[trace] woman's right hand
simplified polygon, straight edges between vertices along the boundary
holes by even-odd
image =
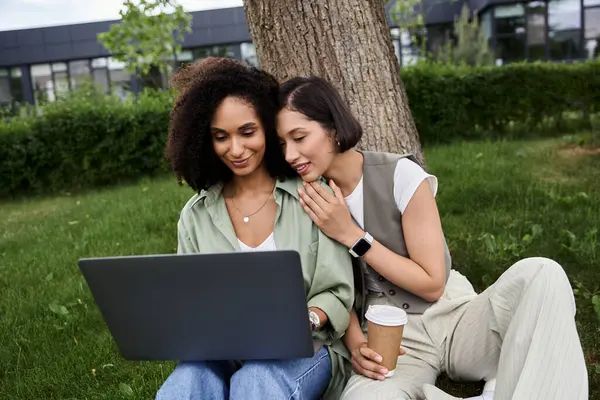
[[[368,347],[367,342],[365,341],[356,346],[352,352],[352,364],[353,370],[357,373],[375,380],[385,380],[385,375],[389,371],[381,364],[382,360],[382,357],[374,351]],[[401,348],[399,350],[399,356],[404,355],[406,351]]]

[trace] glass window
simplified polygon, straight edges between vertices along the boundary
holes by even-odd
[[[452,28],[450,25],[444,24],[427,27],[427,47],[428,51],[432,54],[437,54],[447,41],[451,38]]]
[[[37,104],[40,104],[47,101],[54,101],[54,85],[52,77],[52,71],[49,64],[41,64],[39,65],[33,65],[30,70],[31,74],[32,82],[35,94],[35,100]]]
[[[550,47],[550,58],[556,60],[577,59],[582,57],[585,52],[581,40],[581,30],[572,30],[570,31],[565,31],[553,32],[549,39]]]
[[[125,71],[125,64],[111,57],[108,60],[108,67],[110,75],[111,91],[116,94],[121,98],[125,98],[129,96],[131,87],[130,82],[131,78],[130,74]]]
[[[192,62],[193,60],[193,54],[191,50],[185,50],[181,52],[176,54],[176,69],[178,69]]]
[[[69,71],[71,86],[73,89],[87,82],[89,83],[91,81],[91,77],[90,64],[89,60],[78,60],[69,62]]]
[[[90,61],[92,79],[96,85],[99,85],[106,94],[110,91],[110,86],[108,74],[108,62],[107,58],[97,58]]]
[[[600,5],[600,0],[583,0],[584,7],[585,6],[591,6]]]
[[[20,68],[17,67],[12,69],[10,72],[11,86],[11,94],[13,101],[20,102],[24,102],[24,94],[22,80],[22,73]]]
[[[548,7],[548,21],[549,29],[554,31],[580,29],[581,27],[581,5],[580,0],[550,0]]]
[[[105,67],[104,69],[94,69],[92,72],[92,78],[95,84],[99,85],[106,94],[110,91],[110,86],[108,78],[108,71]]]
[[[527,14],[527,42],[529,47],[544,46],[546,41],[545,39],[546,35],[546,20],[545,16],[546,12],[546,5],[542,2],[533,2],[528,5]]]
[[[486,38],[489,39],[492,37],[492,25],[491,10],[489,10],[480,15],[480,23],[483,31]]]
[[[69,75],[68,77],[67,63],[52,63],[52,68],[54,84],[54,98],[61,96],[69,92],[70,88]]]
[[[494,10],[496,25],[496,33],[500,35],[506,34],[525,33],[525,10],[522,4],[514,4],[516,5],[497,6]]]
[[[61,72],[67,72],[67,64],[65,63],[53,63],[52,66],[52,72],[58,73]]]
[[[240,45],[241,56],[242,60],[251,65],[257,67],[259,66],[255,46],[252,42],[245,42]]]
[[[517,35],[515,36],[497,38],[496,43],[496,55],[500,64],[506,64],[511,62],[518,61],[525,59],[525,35]]]
[[[235,54],[231,46],[210,46],[204,47],[196,48],[192,50],[193,54],[195,60],[205,58],[210,56],[221,57],[226,57],[233,58]]]
[[[591,59],[595,59],[599,57],[600,53],[600,45],[598,40],[594,39],[589,39],[591,40],[587,40],[585,46],[585,50],[586,58]]]
[[[5,69],[0,69],[0,104],[8,104],[11,102],[10,83],[9,70]]]
[[[109,65],[108,64],[107,58],[96,58],[91,60],[91,67],[92,69],[101,68],[105,68]]]
[[[585,9],[584,20],[585,18],[585,39],[600,39],[600,7],[597,8],[591,8]]]
[[[415,64],[418,60],[418,50],[413,46],[410,34],[406,31],[402,31],[400,35],[401,57],[401,66],[407,66]]]

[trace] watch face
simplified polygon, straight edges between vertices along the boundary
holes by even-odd
[[[363,238],[361,238],[353,247],[353,251],[360,256],[363,256],[371,247],[371,245]]]

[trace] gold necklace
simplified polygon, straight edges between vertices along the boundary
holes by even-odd
[[[233,196],[232,195],[231,200],[232,204],[237,211],[243,216],[243,222],[248,223],[250,219],[250,217],[256,214],[264,208],[268,201],[271,197],[273,193],[273,191],[272,191],[258,210],[250,214],[244,215],[244,213],[236,206],[235,201]]]

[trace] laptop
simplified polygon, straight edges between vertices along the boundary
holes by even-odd
[[[296,251],[236,252],[237,253],[134,256],[79,259],[78,264],[122,356],[129,360],[194,361],[217,360],[253,360],[306,358],[314,356],[300,256]]]

